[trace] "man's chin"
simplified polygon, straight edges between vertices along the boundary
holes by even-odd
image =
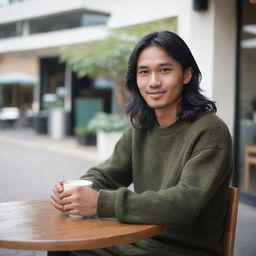
[[[161,109],[165,108],[167,105],[150,105],[149,107],[154,110]]]

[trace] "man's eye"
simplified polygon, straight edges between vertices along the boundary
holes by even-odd
[[[171,71],[171,69],[169,68],[162,68],[160,71],[164,73]]]
[[[147,74],[149,72],[146,70],[140,70],[138,73],[142,75]]]

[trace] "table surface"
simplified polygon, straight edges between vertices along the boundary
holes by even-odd
[[[23,250],[37,250],[50,251],[77,250],[99,248],[129,243],[141,240],[153,236],[162,231],[164,227],[160,225],[123,224],[114,219],[84,218],[73,218],[59,214],[59,212],[51,206],[49,200],[34,200],[28,201],[0,203],[0,248]]]

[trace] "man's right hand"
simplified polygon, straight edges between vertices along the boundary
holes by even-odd
[[[64,206],[61,202],[61,198],[60,195],[63,191],[64,190],[63,185],[64,180],[60,180],[59,182],[55,184],[52,190],[51,199],[51,204],[58,210],[62,212],[64,212]]]

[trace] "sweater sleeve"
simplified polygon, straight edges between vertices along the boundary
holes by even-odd
[[[116,217],[120,222],[135,223],[144,223],[165,224],[177,226],[191,223],[214,193],[219,187],[229,176],[232,168],[232,161],[229,150],[225,150],[218,147],[209,147],[201,150],[193,155],[184,165],[179,182],[176,186],[156,191],[146,191],[140,194],[130,191],[125,188],[120,188],[114,191],[101,190],[98,203],[98,216],[103,217]]]
[[[87,179],[93,181],[93,188],[97,190],[104,189],[115,190],[121,187],[125,186],[125,187],[129,186],[132,182],[131,158],[130,150],[127,141],[129,141],[130,131],[131,130],[127,129],[122,136],[115,146],[114,152],[107,160],[100,164],[96,167],[89,169],[87,173],[80,178],[83,179]]]

